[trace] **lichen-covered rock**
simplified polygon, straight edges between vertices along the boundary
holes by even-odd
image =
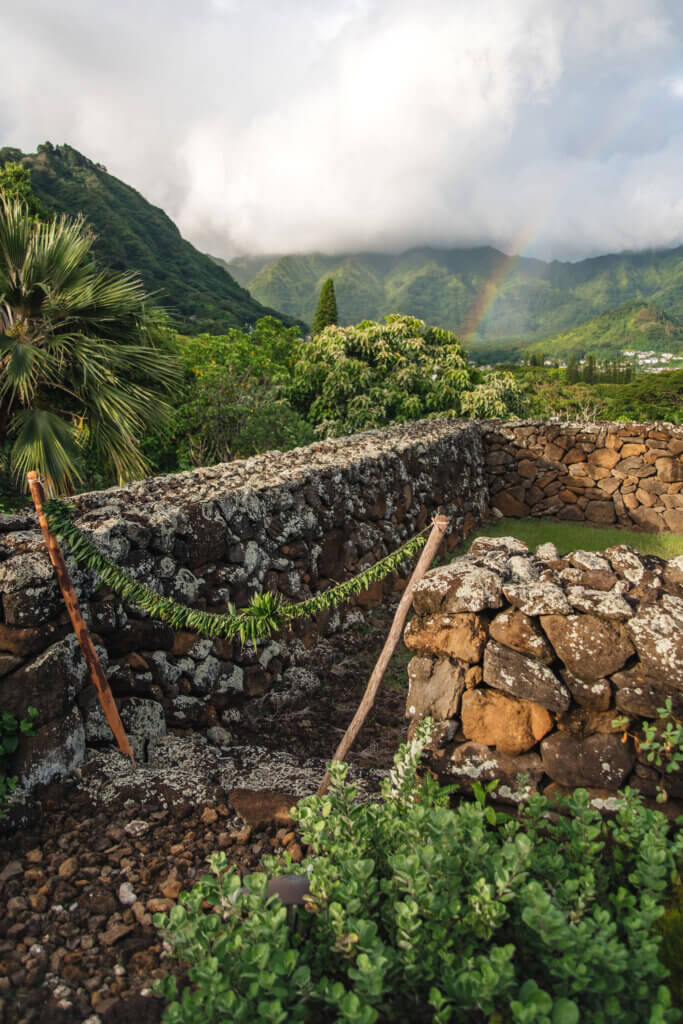
[[[512,609],[500,612],[493,620],[490,625],[489,631],[492,638],[502,644],[522,654],[534,657],[547,664],[551,663],[554,659],[554,653],[534,619],[519,610]]]
[[[564,733],[558,732],[544,738],[541,744],[541,756],[544,770],[551,779],[563,786],[574,787],[596,786],[612,790],[618,790],[633,767],[635,757],[630,743],[624,744],[618,735],[594,735],[582,740]]]
[[[480,661],[487,638],[487,625],[480,615],[469,613],[454,613],[423,617],[414,617],[404,633],[404,641],[408,649],[430,654],[448,656],[471,663]]]
[[[453,777],[460,783],[469,783],[477,781],[484,783],[496,779],[500,781],[496,791],[496,797],[514,803],[527,799],[535,791],[543,775],[543,768],[540,757],[534,753],[513,757],[496,751],[492,751],[485,745],[470,741],[456,747],[451,756],[435,763],[435,770]],[[519,785],[519,776],[527,776],[528,781],[523,785]]]
[[[416,586],[413,592],[413,605],[418,616],[439,613],[476,612],[491,608],[499,608],[502,604],[502,588],[499,576],[490,570],[456,562],[451,565],[430,571]]]
[[[621,595],[610,591],[596,590],[581,586],[568,587],[567,597],[572,608],[580,612],[591,613],[605,618],[625,621],[633,615],[633,609]]]
[[[644,605],[628,623],[627,628],[637,651],[643,670],[647,673],[658,677],[683,690],[683,628],[680,620],[672,611],[672,607],[653,605]]]
[[[566,687],[548,667],[535,659],[524,656],[500,644],[494,640],[489,640],[484,653],[483,678],[488,685],[510,695],[533,702],[553,711],[562,711],[568,708],[570,701],[570,694]]]
[[[528,751],[553,728],[553,718],[545,708],[537,704],[505,695],[495,690],[474,689],[464,692],[462,699],[461,717],[463,732],[468,739],[493,747],[500,752],[514,756]]]
[[[29,791],[39,784],[46,784],[55,778],[69,775],[73,770],[83,762],[85,753],[85,736],[82,719],[77,707],[72,707],[65,716],[43,724],[38,719],[35,735],[22,737],[18,751],[13,761],[12,770],[18,775],[20,787]]]
[[[408,674],[409,688],[406,703],[406,716],[412,718],[412,728],[425,716],[429,716],[438,722],[452,717],[458,714],[462,695],[465,689],[466,665],[459,662],[452,662],[447,658],[434,659],[426,657],[414,657],[408,665]]]
[[[508,583],[503,586],[503,593],[506,599],[515,607],[527,615],[562,615],[569,614],[571,609],[563,590],[557,585],[546,580],[538,582],[528,583]]]
[[[671,698],[673,714],[678,717],[683,717],[683,692],[680,687],[656,675],[650,675],[641,662],[628,669],[613,674],[611,680],[615,687],[615,704],[618,710],[631,714],[656,719],[658,718],[658,709],[663,707],[667,698]]]
[[[38,721],[44,724],[68,713],[77,695],[87,685],[88,672],[75,636],[71,635],[52,645],[40,655],[0,680],[0,708],[18,718],[23,717],[29,704],[38,709]],[[99,648],[101,658],[106,659],[106,653]]]
[[[563,615],[541,615],[541,624],[556,654],[569,670],[580,679],[588,681],[601,679],[620,669],[636,651],[623,627],[604,622],[593,614]]]
[[[613,569],[620,575],[633,584],[638,584],[642,580],[645,570],[643,563],[635,550],[625,545],[618,545],[607,549],[605,553]]]

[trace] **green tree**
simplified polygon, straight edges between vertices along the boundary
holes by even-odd
[[[139,445],[147,425],[162,423],[170,410],[163,396],[179,379],[181,369],[164,346],[164,315],[154,307],[136,275],[99,271],[91,259],[92,238],[81,217],[74,220],[63,217],[45,223],[33,218],[23,201],[0,199],[0,448],[10,446],[10,466],[14,479],[24,487],[28,470],[39,470],[51,493],[67,493],[83,480],[85,455],[95,453],[102,467],[121,482],[144,474],[148,467]]]
[[[331,326],[299,349],[298,358],[293,367],[289,392],[290,403],[324,436],[334,436],[438,414],[460,415],[460,395],[474,386],[476,375],[466,360],[459,340],[450,332],[426,325],[418,318],[393,314],[382,323],[367,321],[348,327]]]
[[[30,169],[18,162],[8,161],[4,166],[0,167],[0,192],[6,201],[19,200],[24,203],[30,215],[42,219],[49,219],[50,213],[44,205],[35,195],[32,191]]]
[[[312,324],[312,335],[315,336],[328,325],[336,325],[338,322],[338,313],[333,281],[332,277],[328,277],[323,284],[321,290],[317,309]]]

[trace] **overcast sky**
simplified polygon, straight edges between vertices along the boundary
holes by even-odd
[[[40,141],[68,142],[165,209],[195,246],[218,255],[304,251],[395,250],[423,244],[450,245],[491,244],[528,255],[563,258],[683,243],[683,2],[679,0],[311,0],[59,0],[0,0],[0,143],[33,152]]]

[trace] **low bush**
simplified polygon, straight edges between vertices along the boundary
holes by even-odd
[[[661,935],[657,925],[683,852],[681,832],[672,838],[664,815],[644,808],[638,795],[626,790],[615,819],[605,822],[582,790],[565,800],[561,813],[542,796],[533,796],[515,817],[493,812],[479,786],[476,801],[448,807],[450,794],[428,777],[420,781],[415,771],[430,728],[424,722],[411,743],[401,747],[378,803],[358,803],[343,764],[333,764],[330,794],[302,800],[295,812],[301,834],[311,854],[300,866],[270,856],[263,861],[264,872],[241,879],[221,852],[211,857],[211,871],[166,915],[154,916],[171,952],[189,965],[189,982],[179,994],[174,976],[156,983],[169,1002],[163,1019],[169,1024],[188,1022],[392,1022],[453,1021],[531,1024],[588,1024],[663,1022],[681,1020],[665,983],[668,972],[659,958]],[[266,893],[268,875],[307,874],[310,886],[309,902],[292,910]]]

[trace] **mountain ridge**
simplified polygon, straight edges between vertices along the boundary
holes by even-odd
[[[389,312],[410,313],[479,342],[513,339],[533,341],[558,334],[632,300],[651,302],[673,317],[683,317],[683,245],[674,249],[604,254],[576,262],[546,261],[520,256],[509,256],[491,246],[447,249],[423,246],[396,253],[311,253],[237,258],[220,262],[260,301],[275,304],[289,314],[310,320],[324,279],[332,275],[343,325],[365,319],[380,319]]]
[[[30,170],[32,191],[50,210],[74,216],[82,212],[95,233],[94,252],[100,263],[114,270],[130,270],[138,273],[148,291],[157,295],[160,303],[167,309],[175,327],[190,335],[203,332],[221,333],[233,327],[241,328],[269,314],[291,324],[299,321],[258,302],[227,271],[181,236],[179,229],[162,209],[150,203],[134,188],[109,173],[103,164],[94,162],[69,145],[44,143],[31,155],[13,147],[0,148],[0,166],[10,161],[20,163]]]

